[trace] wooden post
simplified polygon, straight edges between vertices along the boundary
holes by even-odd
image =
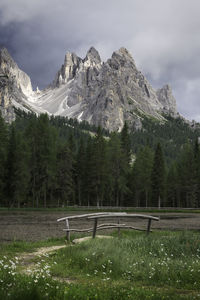
[[[147,234],[149,234],[151,225],[151,221],[153,220],[149,219],[148,222],[147,230]]]
[[[69,243],[70,241],[70,231],[68,231],[69,229],[69,221],[66,217],[66,230],[67,228],[66,234],[66,238]]]
[[[94,239],[96,235],[97,226],[98,220],[96,217],[94,220],[93,236]]]
[[[118,229],[118,236],[120,236],[120,226]],[[120,224],[120,218],[118,218],[118,224]]]

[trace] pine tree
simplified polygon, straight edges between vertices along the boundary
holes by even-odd
[[[195,172],[194,177],[195,175],[196,189],[196,201],[195,205],[196,207],[200,207],[200,147],[199,143],[200,141],[198,137],[195,142],[194,151],[194,164]]]
[[[70,204],[74,205],[74,203],[70,203],[70,202],[73,198],[74,192],[73,169],[73,161],[72,154],[69,148],[67,143],[63,144],[65,145],[60,145],[60,146],[57,153],[56,176],[56,183],[57,181],[56,188],[57,192],[56,194],[58,201],[58,207],[60,203],[61,202],[63,206],[67,206]]]
[[[121,143],[122,151],[124,155],[124,156],[127,166],[128,169],[131,161],[131,145],[129,132],[128,132],[129,130],[127,122],[125,121],[124,125],[121,132]]]
[[[180,190],[179,194],[180,200],[179,202],[182,207],[197,207],[198,203],[198,193],[197,172],[195,159],[193,146],[189,144],[186,144],[183,149],[178,160],[177,166],[178,178],[179,190]]]
[[[68,142],[69,150],[71,154],[72,166],[72,181],[75,182],[76,178],[76,163],[77,147],[77,141],[75,137],[74,132],[71,132],[69,137]],[[71,195],[71,200],[73,204],[76,204],[76,200],[75,189],[73,189],[73,193]]]
[[[7,197],[8,206],[11,207],[16,205],[20,208],[21,203],[25,203],[27,199],[28,187],[29,177],[29,173],[27,167],[27,162],[28,158],[27,155],[26,146],[24,142],[21,134],[16,132],[14,125],[12,125],[11,128],[9,139],[8,149],[8,153],[6,165],[6,186],[5,193]]]
[[[123,163],[122,155],[121,142],[118,134],[114,133],[112,133],[110,138],[109,145],[109,175],[110,197],[112,200],[111,205],[119,206],[120,205],[120,201],[121,189],[124,191],[125,187],[123,187],[124,181],[122,173],[122,170],[124,166]]]
[[[15,127],[12,124],[9,137],[8,148],[8,152],[6,166],[6,180],[5,193],[7,200],[8,206],[10,207],[14,205],[15,201],[16,180],[16,176],[17,166],[16,168],[17,158],[16,153],[17,153],[16,149],[17,147],[17,143]]]
[[[162,149],[160,143],[158,143],[156,148],[154,158],[152,172],[151,176],[152,192],[152,205],[157,207],[160,208],[164,201],[165,183],[165,166]]]
[[[78,205],[80,206],[85,203],[84,202],[85,194],[84,196],[85,184],[86,166],[86,151],[83,139],[81,139],[80,144],[77,155],[76,160],[75,171],[76,177],[77,195],[78,201]]]
[[[94,201],[95,193],[94,188],[94,184],[93,182],[95,177],[96,169],[95,171],[94,160],[94,155],[95,157],[94,148],[94,139],[90,138],[89,137],[86,148],[85,163],[85,170],[83,179],[83,184],[84,188],[83,191],[85,199],[82,200],[84,200],[84,204],[88,206],[93,205],[95,205]]]
[[[133,165],[132,176],[132,190],[136,199],[136,206],[143,206],[147,207],[149,206],[151,187],[151,177],[153,162],[153,153],[151,149],[147,146],[143,148],[137,153],[136,159]]]
[[[129,192],[128,183],[128,176],[130,168],[130,164],[128,162],[127,157],[125,154],[124,148],[122,148],[121,138],[120,138],[119,134],[115,133],[111,133],[110,140],[108,146],[108,165],[109,169],[108,174],[108,179],[110,196],[112,201],[109,203],[113,203],[116,206],[124,205],[124,201],[125,197]]]
[[[28,196],[29,185],[30,175],[28,166],[29,156],[28,148],[23,136],[20,132],[17,132],[17,137],[16,158],[17,159],[16,166],[16,185],[15,196],[15,200],[17,203],[18,207],[20,207],[20,205],[27,205],[27,194]]]
[[[92,165],[93,171],[93,175],[92,182],[95,194],[96,202],[96,206],[99,207],[102,205],[105,191],[106,179],[106,143],[102,133],[102,130],[99,126],[94,141],[94,145],[92,159],[93,167]]]
[[[86,158],[84,182],[85,187],[84,188],[85,192],[84,193],[87,198],[87,205],[96,205],[98,208],[101,205],[103,205],[107,178],[107,150],[106,142],[103,136],[101,128],[99,127],[96,135],[93,139],[89,138],[86,149]]]
[[[128,125],[126,121],[125,122],[123,128],[120,135],[121,139],[121,153],[122,151],[121,162],[122,167],[121,170],[121,186],[120,191],[121,189],[120,196],[120,205],[123,207],[128,199],[129,194],[130,196],[130,191],[128,187],[128,183],[131,170],[131,145],[129,131]]]
[[[38,145],[37,124],[37,120],[36,116],[33,116],[30,120],[24,134],[27,144],[28,148],[29,158],[28,166],[30,174],[29,189],[29,197],[32,203],[32,207],[39,206],[39,192],[37,186],[38,182],[39,172],[37,164],[38,152]]]
[[[49,125],[49,120],[47,115],[41,115],[38,119],[38,129],[40,138],[39,141],[39,158],[38,165],[40,169],[40,181],[41,187],[43,188],[43,192],[44,208],[45,206],[46,208],[48,192],[49,194],[49,199],[51,199],[52,195],[52,187],[54,187],[56,168],[56,156],[57,134],[56,129]]]
[[[178,198],[179,190],[177,174],[177,167],[176,163],[173,163],[170,167],[167,175],[166,184],[166,201],[165,206],[168,207],[176,207],[180,206],[179,203],[179,196]]]
[[[32,179],[32,183],[34,184],[34,194],[36,198],[36,205],[37,207],[43,203],[43,206],[46,207],[47,205],[47,197],[51,201],[55,187],[56,162],[56,154],[57,134],[56,130],[50,125],[48,117],[45,113],[39,116],[36,122],[36,125],[34,129],[34,135],[33,144],[34,146],[32,155],[35,161],[34,171],[34,177],[35,183]]]

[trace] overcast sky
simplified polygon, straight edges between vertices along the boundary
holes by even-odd
[[[74,52],[81,57],[85,57],[87,50],[93,45],[99,52],[101,57],[104,61],[111,56],[113,52],[122,46],[127,48],[131,53],[138,67],[148,79],[154,88],[160,87],[167,83],[171,84],[177,103],[178,111],[186,117],[200,122],[200,0],[194,0],[0,0],[0,45],[5,45],[19,66],[23,70],[30,76],[34,87],[38,86],[42,89],[51,82],[64,60],[64,56],[67,51]]]

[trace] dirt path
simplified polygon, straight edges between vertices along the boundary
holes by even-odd
[[[34,269],[35,263],[33,263],[33,259],[37,257],[45,256],[46,254],[51,253],[55,251],[66,247],[66,245],[62,245],[58,246],[42,247],[38,249],[36,249],[38,250],[30,253],[23,253],[18,256],[19,262],[22,267],[21,271],[25,273],[27,273],[27,269]]]
[[[37,263],[33,262],[33,259],[37,257],[43,257],[50,253],[52,253],[60,249],[65,248],[66,248],[66,245],[59,245],[61,246],[56,246],[44,247],[37,249],[37,251],[30,253],[23,253],[18,256],[20,267],[19,272],[28,275],[30,275],[36,272],[37,271],[38,265]],[[55,280],[66,283],[71,283],[75,281],[69,278],[62,278],[53,276],[52,279]]]
[[[42,247],[38,249],[37,250],[37,251],[29,253],[23,253],[19,255],[19,259],[21,263],[21,264],[28,265],[28,264],[33,258],[41,256],[46,254],[66,247],[66,245],[62,245],[58,246]]]
[[[32,261],[37,257],[42,259],[49,254],[61,249],[65,248],[69,245],[65,244],[67,245],[54,246],[44,247],[39,248],[35,251],[30,253],[23,253],[18,256],[18,258],[20,266],[19,272],[28,275],[32,274],[36,271],[38,267],[38,263]],[[60,281],[60,282],[71,283],[75,282],[75,279],[57,277],[53,276],[52,279]],[[72,242],[75,244],[83,242],[88,240],[92,238],[93,237],[86,237],[82,238],[76,239]],[[96,238],[113,238],[110,236],[98,236],[97,234]]]

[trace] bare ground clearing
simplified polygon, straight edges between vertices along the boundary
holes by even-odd
[[[64,236],[65,234],[62,230],[65,226],[64,222],[57,223],[56,219],[69,215],[80,214],[84,213],[80,211],[72,212],[67,212],[35,211],[0,211],[0,242],[9,242],[22,240],[25,241],[35,241]],[[167,230],[200,230],[200,214],[196,213],[159,213],[153,213],[154,216],[160,216],[160,222],[152,221],[152,229]],[[76,220],[70,221],[70,228],[88,228],[93,226],[93,221],[89,221],[80,219],[82,220]],[[128,219],[120,218],[121,222],[141,228],[146,228],[147,220],[137,219]]]

